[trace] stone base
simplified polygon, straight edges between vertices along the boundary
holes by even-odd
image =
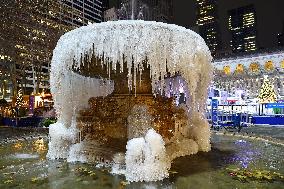
[[[78,127],[82,132],[82,140],[86,137],[101,141],[103,143],[108,143],[108,141],[112,141],[114,139],[127,139],[127,119],[133,106],[137,104],[143,104],[148,106],[149,112],[153,118],[153,127],[164,139],[169,140],[174,136],[175,131],[177,123],[180,123],[181,118],[186,118],[184,110],[175,106],[173,98],[166,98],[159,96],[155,97],[152,95],[137,95],[136,97],[132,95],[112,95],[104,98],[102,97],[91,98],[89,101],[89,108],[80,111],[77,119]]]

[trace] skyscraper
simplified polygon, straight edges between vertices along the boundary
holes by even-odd
[[[101,22],[102,16],[102,0],[45,0],[29,1],[3,0],[0,9],[0,60],[0,97],[7,98],[16,94],[17,89],[22,88],[25,95],[35,91],[37,93],[43,90],[47,91],[49,87],[49,77],[50,61],[52,56],[52,52],[58,40],[64,33],[81,25],[86,25],[90,22]]]
[[[232,50],[234,53],[243,52],[248,52],[257,50],[257,38],[256,17],[256,12],[254,6],[255,5],[247,5],[249,6],[245,6],[234,9],[228,11],[229,18],[228,19],[229,29],[231,33],[231,44]]]
[[[197,15],[197,19],[196,23],[199,27],[199,32],[202,37],[203,37],[211,52],[214,55],[219,48],[220,50],[221,43],[219,35],[219,29],[217,11],[217,4],[216,0],[196,0]]]
[[[62,19],[66,24],[70,24],[76,26],[81,26],[86,25],[90,23],[94,23],[100,22],[102,21],[103,5],[102,0],[60,0],[70,9],[66,12],[62,12]]]
[[[52,56],[52,52],[59,38],[66,32],[74,28],[61,23],[61,12],[65,11],[65,9],[62,5],[61,1],[48,0],[28,1],[5,0],[0,7],[0,45],[0,56],[1,60],[0,63],[1,69],[0,80],[3,78],[5,86],[2,89],[3,98],[15,95],[20,86],[25,94],[29,94],[34,91],[37,92],[48,89],[49,83],[49,74],[48,72],[50,60]],[[2,81],[0,81],[1,86]]]

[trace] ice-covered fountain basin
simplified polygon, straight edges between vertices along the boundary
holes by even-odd
[[[166,87],[165,77],[180,75],[186,83],[185,88],[189,90],[187,105],[179,108],[172,117],[174,121],[171,130],[173,136],[165,143],[165,137],[161,135],[161,141],[156,145],[166,146],[160,152],[164,153],[163,159],[168,162],[178,157],[197,153],[199,151],[210,151],[210,140],[209,126],[204,114],[207,96],[207,88],[212,77],[211,60],[210,52],[203,39],[197,34],[190,30],[174,25],[162,23],[142,21],[116,21],[85,26],[66,33],[58,42],[53,54],[50,78],[51,88],[58,117],[58,122],[50,126],[50,135],[49,150],[47,156],[51,159],[67,158],[76,161],[87,160],[82,155],[90,149],[86,142],[98,142],[96,137],[91,137],[98,135],[100,131],[94,132],[99,127],[104,131],[103,126],[98,126],[99,120],[92,117],[94,128],[88,122],[80,127],[78,123],[78,112],[86,107],[90,97],[108,96],[112,101],[115,80],[111,80],[110,73],[114,72],[115,74],[126,73],[119,76],[125,78],[129,91],[136,91],[136,86],[144,69],[149,71],[149,82],[153,88],[149,95],[164,94]],[[164,171],[152,171],[153,175],[146,174],[143,163],[140,174],[140,181],[146,180],[151,181],[162,179],[169,174]],[[89,75],[84,72],[97,72],[88,67],[97,64],[106,68],[107,76],[100,73],[104,70],[99,70],[97,75]],[[127,154],[132,154],[130,159],[140,159],[139,153],[143,154],[143,150],[138,153],[129,153],[135,148],[127,148]],[[82,141],[81,132],[92,130]],[[148,128],[154,128],[155,132],[162,129],[156,128],[149,122]],[[137,129],[142,122],[138,121],[132,128]],[[101,142],[113,141],[113,138],[105,138]],[[155,164],[162,158],[151,158]],[[115,132],[116,127],[112,127],[110,131]],[[162,175],[154,175],[159,172]],[[142,135],[137,138],[146,137]],[[90,152],[86,154],[94,154]]]
[[[99,58],[101,63],[108,66],[109,70],[116,70],[117,66],[116,63],[120,64],[118,72],[122,72],[123,64],[127,63],[128,79],[128,87],[131,89],[135,88],[136,82],[132,83],[132,80],[136,81],[139,77],[138,72],[143,70],[143,61],[147,59],[147,64],[150,68],[150,75],[152,80],[152,89],[158,88],[153,85],[159,84],[161,89],[163,89],[163,80],[165,75],[179,72],[185,79],[192,97],[192,108],[198,105],[202,106],[205,102],[207,86],[212,76],[211,61],[211,55],[209,50],[203,39],[199,35],[192,31],[182,27],[174,25],[162,23],[145,21],[115,21],[89,25],[74,30],[67,33],[61,37],[54,51],[52,60],[50,81],[56,109],[59,117],[63,119],[65,123],[69,122],[69,127],[73,112],[74,106],[78,109],[87,105],[87,102],[90,97],[101,96],[105,96],[113,92],[112,84],[105,84],[105,81],[99,81],[93,78],[85,77],[73,72],[74,69],[80,69],[80,66],[92,61],[92,57]],[[161,78],[162,82],[158,82]]]

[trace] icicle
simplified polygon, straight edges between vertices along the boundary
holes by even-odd
[[[48,153],[50,158],[66,158],[70,149],[71,144],[74,131],[70,130],[73,113],[72,110],[75,107],[79,110],[86,106],[90,97],[105,96],[112,93],[114,87],[114,83],[108,79],[98,79],[82,76],[72,70],[82,71],[81,64],[85,67],[88,63],[88,69],[99,62],[102,68],[107,68],[109,78],[112,70],[116,71],[116,62],[120,67],[119,72],[127,72],[128,88],[136,91],[137,72],[139,72],[140,82],[143,69],[143,61],[146,60],[147,68],[150,68],[150,74],[153,94],[159,93],[167,95],[179,95],[179,86],[183,86],[187,98],[186,111],[189,115],[187,128],[180,128],[183,124],[177,122],[178,131],[182,132],[183,129],[187,138],[176,138],[172,146],[168,145],[167,153],[172,154],[170,159],[180,156],[195,153],[198,151],[208,151],[210,147],[209,139],[210,135],[208,124],[203,115],[204,111],[203,108],[206,102],[207,87],[212,76],[212,69],[210,64],[211,58],[210,52],[203,39],[197,34],[185,28],[177,26],[154,22],[140,21],[119,21],[115,22],[109,22],[90,25],[79,28],[65,34],[61,37],[54,51],[52,61],[50,79],[51,89],[54,99],[54,106],[58,113],[58,121],[50,131],[51,140],[50,143],[51,148]],[[180,77],[169,79],[165,77],[168,73],[172,76],[179,73]],[[75,151],[79,145],[73,146],[72,150]],[[127,65],[124,71],[124,62]],[[151,136],[157,136],[153,132]],[[95,58],[92,63],[92,57]],[[87,63],[83,60],[90,61]]]

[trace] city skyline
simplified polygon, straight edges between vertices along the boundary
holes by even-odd
[[[143,20],[155,20],[184,26],[193,30],[201,35],[205,40],[215,60],[232,56],[236,56],[249,54],[254,51],[258,53],[269,50],[273,51],[279,46],[278,50],[283,48],[283,23],[284,13],[281,13],[281,3],[265,3],[254,0],[237,0],[230,4],[229,1],[221,0],[191,0],[182,5],[181,1],[162,0],[158,1],[152,0],[137,0],[136,16],[141,11],[140,7],[144,5],[148,7],[143,12]],[[14,86],[18,85],[17,81],[23,80],[21,85],[30,88],[26,91],[38,91],[42,88],[48,88],[49,61],[52,55],[52,50],[60,36],[71,29],[95,22],[101,22],[101,8],[107,9],[114,6],[118,6],[118,0],[110,0],[108,5],[107,1],[98,0],[94,1],[78,1],[66,0],[57,2],[64,2],[65,6],[54,4],[50,0],[48,6],[41,4],[36,6],[41,7],[49,7],[46,9],[39,9],[43,12],[36,16],[39,19],[35,21],[28,11],[26,16],[23,8],[5,9],[4,13],[14,11],[14,14],[6,14],[11,17],[3,17],[2,38],[3,43],[1,53],[1,58],[5,61],[16,63],[14,68],[5,62],[5,70],[11,70],[16,73],[17,78],[13,80]],[[115,9],[108,15],[108,20],[117,19],[117,13]],[[2,78],[6,80],[5,86],[12,86],[10,79],[11,73]],[[8,29],[15,25],[20,26],[12,36]],[[131,9],[130,5],[132,1],[126,0],[121,0],[120,2],[128,3],[128,8]],[[25,32],[28,31],[29,40],[24,40]],[[35,60],[38,61],[37,67],[30,63]],[[26,5],[25,9],[29,10],[35,6]],[[251,6],[248,12],[243,11],[246,6]],[[173,23],[171,18],[172,8],[174,13],[174,18]],[[49,41],[48,46],[41,43]],[[272,10],[280,14],[271,14]],[[52,31],[50,27],[56,27]],[[47,33],[53,37],[48,37]],[[174,2],[173,6],[170,2]],[[33,72],[38,72],[38,75]]]
[[[284,12],[280,9],[284,6],[284,1],[274,0],[269,1],[249,0],[217,0],[218,8],[219,25],[220,29],[220,34],[222,37],[222,44],[223,50],[230,49],[230,42],[231,34],[228,28],[228,10],[234,9],[252,4],[255,5],[257,20],[258,20],[257,27],[258,37],[262,40],[258,42],[259,49],[266,48],[270,48],[277,47],[277,35],[283,31]],[[196,11],[195,0],[189,0],[182,3],[179,1],[174,2],[174,23],[178,25],[183,26],[187,28],[191,28],[195,26],[196,18]],[[189,19],[183,19],[187,17]]]
[[[269,1],[249,0],[217,0],[218,10],[219,25],[220,31],[222,51],[231,50],[231,33],[228,26],[229,22],[229,18],[228,11],[234,9],[252,4],[255,5],[256,14],[257,26],[258,37],[262,39],[261,41],[258,41],[258,49],[267,49],[277,47],[278,41],[278,34],[281,34],[283,29],[284,13],[281,9],[284,5],[284,1],[274,0]],[[184,27],[193,29],[195,30],[197,17],[196,0],[190,0],[186,1],[173,1],[173,13],[174,11],[173,23]],[[110,0],[110,7],[117,6],[119,0]]]

